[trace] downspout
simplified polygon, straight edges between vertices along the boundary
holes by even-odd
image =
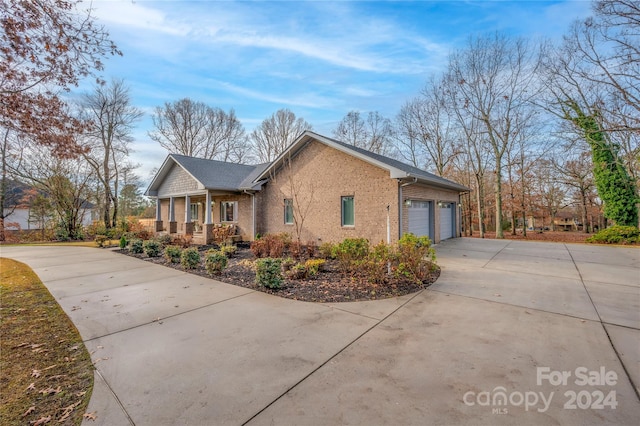
[[[411,182],[402,183],[402,179],[397,179],[399,184],[399,198],[398,202],[399,210],[399,230],[398,239],[402,238],[403,220],[402,222],[403,212],[403,187],[408,186],[417,182],[418,178],[413,178],[413,181]]]

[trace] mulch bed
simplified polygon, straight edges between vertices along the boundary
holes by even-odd
[[[348,302],[353,301],[376,300],[400,296],[416,292],[425,288],[437,280],[440,274],[440,268],[436,267],[426,283],[418,283],[410,280],[391,277],[383,284],[369,283],[365,276],[355,275],[345,275],[339,271],[337,261],[328,259],[323,270],[315,277],[307,279],[295,280],[286,279],[282,287],[276,290],[260,286],[255,283],[255,273],[249,264],[256,259],[246,243],[239,243],[237,253],[229,259],[228,267],[220,274],[212,276],[208,274],[202,265],[198,269],[186,270],[179,264],[167,262],[163,257],[150,258],[143,254],[134,254],[126,250],[118,250],[118,252],[150,262],[221,281],[227,283],[291,299],[312,302]],[[213,246],[200,246],[199,250],[204,258],[204,253]]]

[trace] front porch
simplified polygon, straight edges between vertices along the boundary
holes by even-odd
[[[208,192],[203,194],[163,197],[157,197],[156,209],[155,232],[190,239],[191,243],[202,245],[225,241],[241,241],[248,236],[242,234],[243,227],[239,220],[239,208],[247,203],[242,202],[242,196],[238,194],[215,194]]]

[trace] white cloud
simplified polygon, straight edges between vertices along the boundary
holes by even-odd
[[[102,22],[113,25],[117,25],[127,27],[131,29],[147,30],[179,36],[186,36],[190,31],[190,27],[181,22],[169,21],[167,18],[167,14],[157,9],[150,8],[129,0],[93,0],[94,15]]]

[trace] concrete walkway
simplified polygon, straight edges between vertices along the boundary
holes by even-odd
[[[88,411],[97,413],[93,425],[346,424],[604,424],[635,425],[640,417],[640,250],[631,248],[469,239],[456,239],[439,244],[437,252],[443,275],[432,287],[416,294],[381,301],[328,304],[297,302],[206,279],[103,250],[67,247],[1,247],[0,255],[23,261],[33,268],[77,326],[96,365],[96,381]]]

